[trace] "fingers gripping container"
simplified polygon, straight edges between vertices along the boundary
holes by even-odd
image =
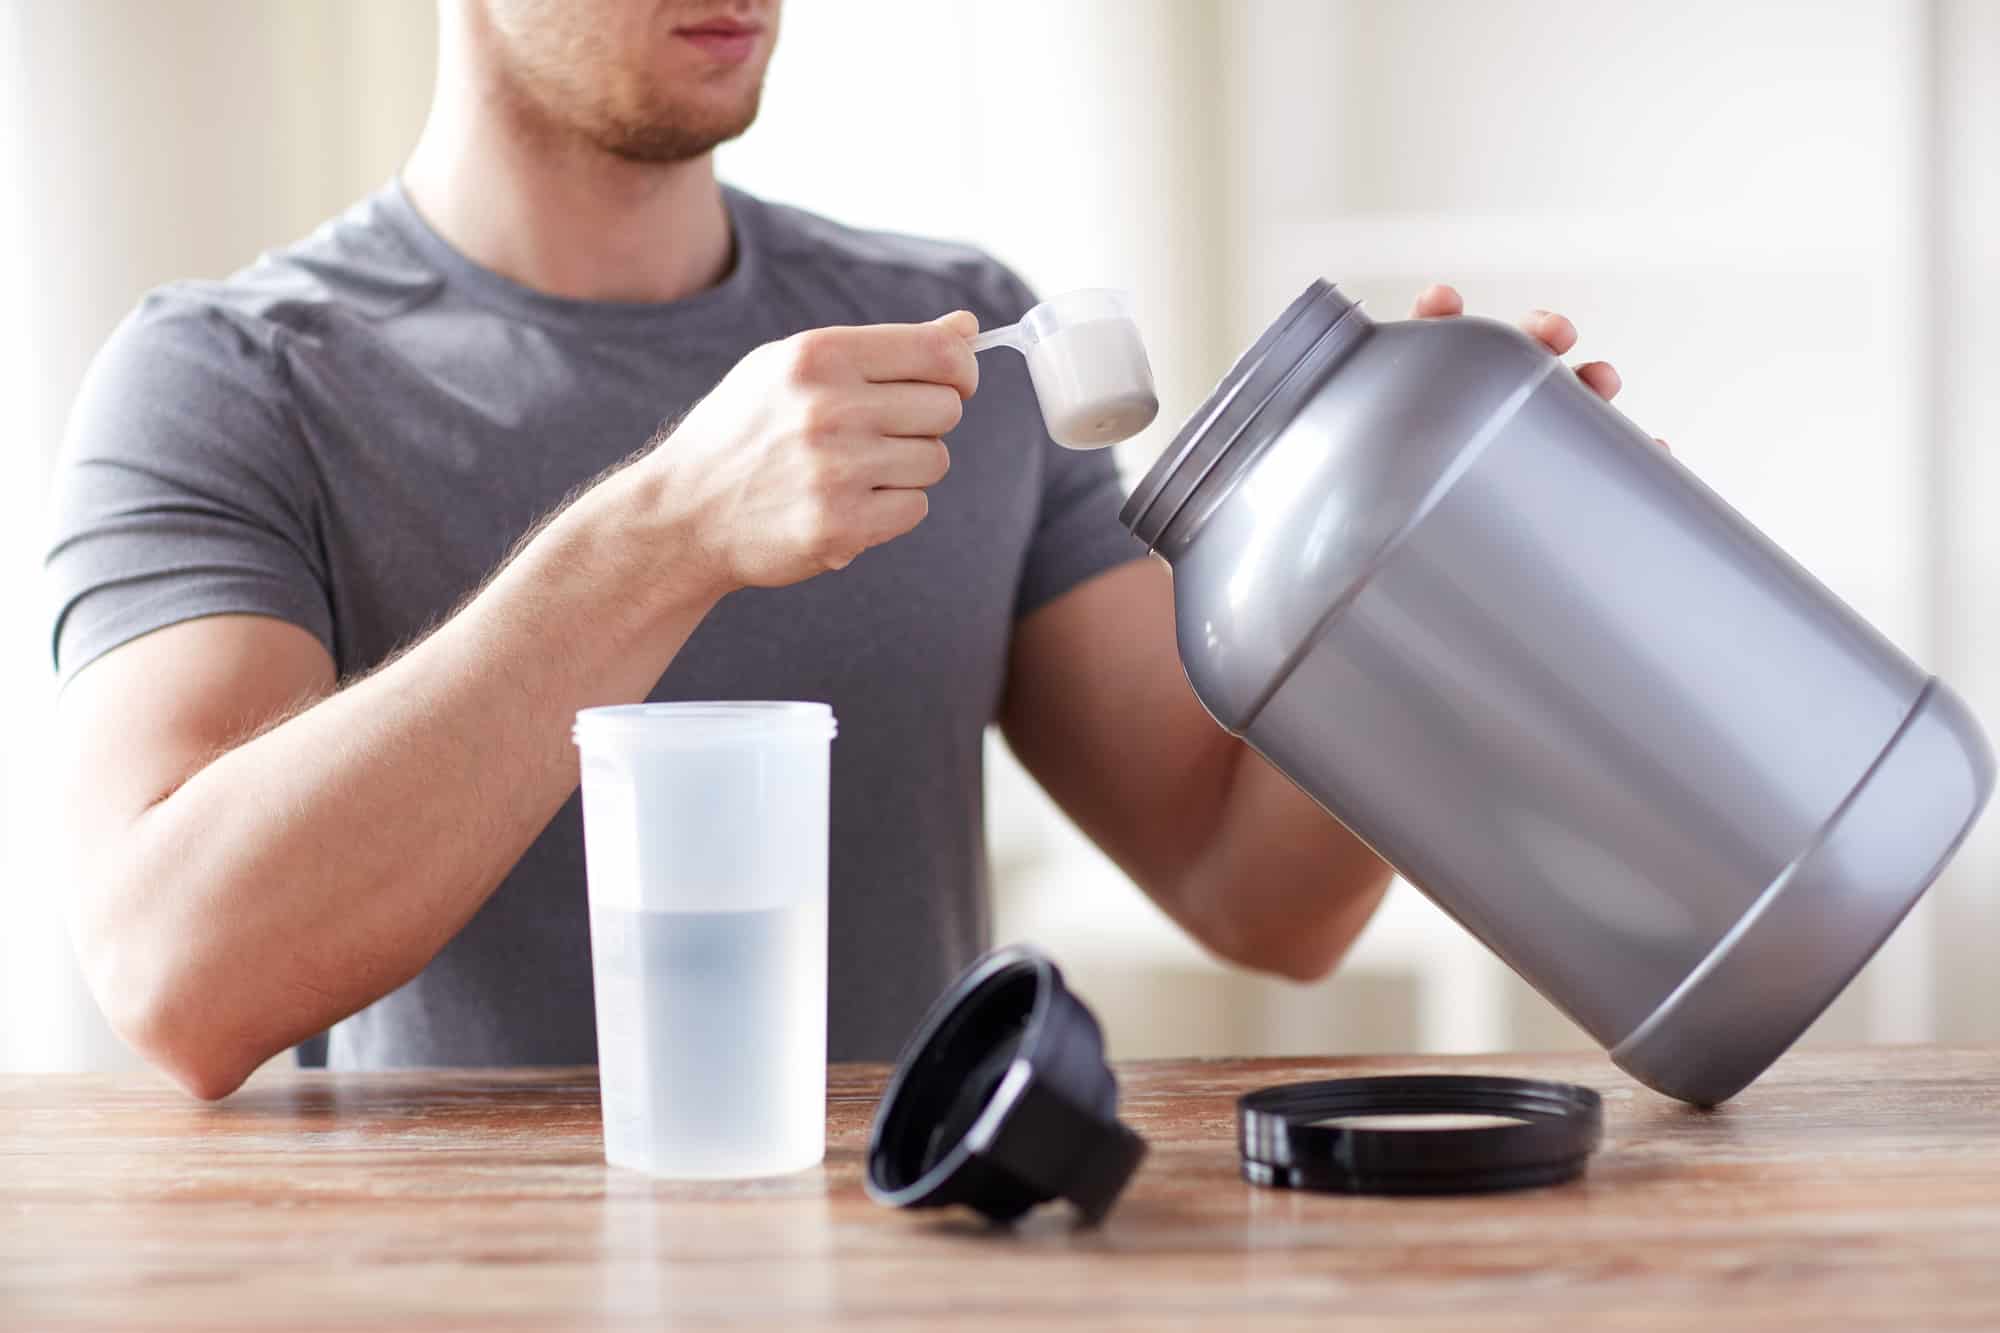
[[[1523,332],[1476,317],[1377,324],[1323,281],[1310,287],[1248,351],[1135,490],[1123,519],[1173,569],[1181,660],[1202,703],[1607,1048],[1620,1067],[1664,1094],[1703,1105],[1728,1099],[1773,1062],[1848,983],[1938,874],[1982,810],[1993,786],[1993,752],[1967,708]]]

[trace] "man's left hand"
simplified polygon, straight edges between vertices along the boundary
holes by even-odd
[[[1544,309],[1534,309],[1517,321],[1520,327],[1559,357],[1568,354],[1578,341],[1578,329],[1566,316]],[[1432,284],[1417,297],[1412,313],[1415,318],[1455,317],[1464,314],[1464,301],[1459,292],[1448,284]],[[1600,359],[1576,364],[1573,369],[1578,378],[1606,401],[1615,398],[1622,386],[1622,379],[1611,363]]]

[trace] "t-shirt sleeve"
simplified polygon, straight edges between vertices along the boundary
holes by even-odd
[[[1037,446],[1041,452],[1041,481],[1037,522],[1025,555],[1016,595],[1015,618],[1022,618],[1101,572],[1147,555],[1145,546],[1130,534],[1118,517],[1124,495],[1111,449],[1071,450],[1056,444],[1041,427],[1037,417],[1034,428]],[[1036,302],[1031,290],[1011,273],[1001,268],[997,275],[1002,309],[1012,309],[998,322],[982,311],[982,323],[1011,322]]]
[[[310,460],[287,400],[282,364],[269,332],[230,311],[157,294],[121,325],[95,359],[78,393],[56,469],[45,576],[56,670],[66,680],[107,651],[161,627],[214,614],[245,613],[276,617],[304,628],[335,653],[333,619],[316,523],[316,494]]]
[[[1014,605],[1017,620],[1099,573],[1147,555],[1145,546],[1129,533],[1118,517],[1124,495],[1110,449],[1072,451],[1044,440],[1048,458],[1044,468],[1038,521],[1026,555]]]

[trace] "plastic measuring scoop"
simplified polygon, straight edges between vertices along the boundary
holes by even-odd
[[[1111,289],[1083,289],[1052,298],[1033,307],[1018,323],[984,332],[971,340],[974,353],[1005,345],[1023,353],[1049,434],[1059,444],[1074,449],[1098,449],[1132,437],[1153,421],[1159,408],[1152,373],[1127,294]]]

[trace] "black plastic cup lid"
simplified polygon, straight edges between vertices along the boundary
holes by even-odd
[[[1595,1090],[1566,1083],[1494,1076],[1410,1075],[1296,1083],[1257,1090],[1238,1099],[1238,1122],[1243,1178],[1257,1185],[1350,1193],[1405,1194],[1473,1192],[1533,1187],[1578,1177],[1602,1139],[1602,1102]],[[1450,1114],[1516,1122],[1468,1128],[1387,1128],[1337,1123],[1344,1118],[1398,1116],[1436,1118]]]
[[[1054,963],[1030,949],[1006,947],[981,959],[937,1000],[904,1050],[873,1121],[865,1182],[871,1198],[894,1207],[925,1208],[964,1203],[995,1221],[1011,1221],[1039,1203],[1062,1197],[1074,1204],[1087,1224],[1099,1222],[1115,1201],[1144,1155],[1144,1141],[1116,1119],[1117,1085],[1103,1052],[1101,1032],[1092,1013],[1067,990]]]

